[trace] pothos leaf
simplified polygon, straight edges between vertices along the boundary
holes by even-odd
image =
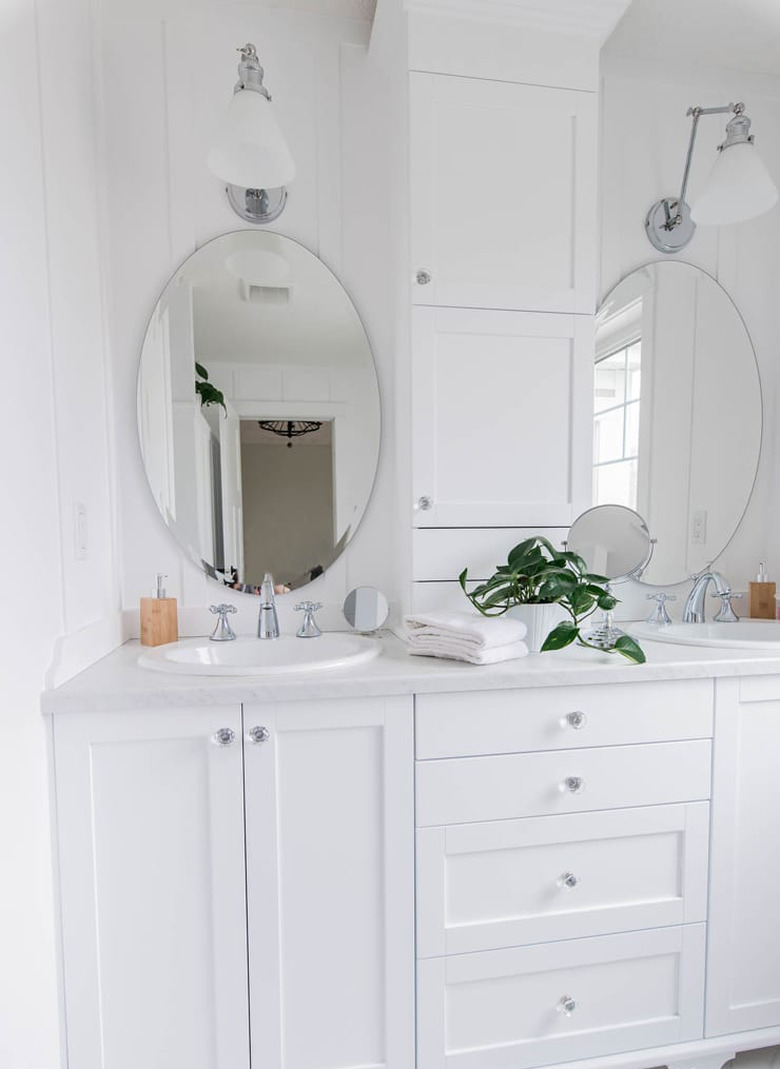
[[[208,381],[209,377],[208,373],[204,366],[196,361],[195,364],[195,369],[198,376],[207,381]]]
[[[579,634],[579,630],[577,626],[570,622],[563,622],[555,627],[547,636],[541,647],[541,652],[551,651],[561,649],[573,643]]]

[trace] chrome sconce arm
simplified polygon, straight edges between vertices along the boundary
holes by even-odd
[[[666,197],[657,202],[650,208],[645,221],[645,228],[649,241],[658,251],[668,254],[676,253],[687,245],[695,233],[697,222],[716,224],[739,221],[751,218],[771,208],[777,199],[777,190],[765,167],[754,151],[741,159],[741,166],[733,169],[725,180],[716,163],[707,186],[698,203],[691,209],[686,201],[688,185],[699,123],[702,116],[708,115],[733,114],[726,127],[726,138],[717,148],[719,161],[725,150],[738,145],[754,146],[754,139],[750,132],[751,121],[745,114],[745,105],[741,102],[715,107],[692,106],[686,113],[692,121],[680,192],[677,198]],[[721,219],[710,217],[713,212],[700,213],[697,221],[697,209],[709,194],[711,199],[715,184],[719,198],[731,199],[738,209],[727,213],[729,217]]]

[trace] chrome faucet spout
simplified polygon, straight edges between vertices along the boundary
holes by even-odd
[[[693,586],[687,598],[684,609],[682,619],[686,623],[705,623],[705,597],[708,585],[711,581],[715,589],[715,593],[721,597],[731,594],[729,583],[722,574],[715,571],[708,570],[693,577]]]
[[[258,638],[266,640],[279,639],[280,631],[275,599],[274,582],[271,574],[266,572],[261,587],[261,602],[259,607],[258,624]]]

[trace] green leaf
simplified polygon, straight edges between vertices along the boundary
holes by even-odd
[[[572,609],[576,616],[580,616],[593,610],[596,604],[596,600],[586,587],[580,586],[573,590],[569,597],[569,601]]]
[[[200,398],[201,406],[206,407],[216,404],[220,405],[226,412],[226,408],[223,393],[208,382],[196,382],[195,385],[196,392]]]
[[[195,364],[195,369],[198,376],[207,381],[208,381],[209,377],[208,373],[204,366],[196,361]]]
[[[541,648],[541,652],[546,652],[561,649],[569,645],[575,641],[579,634],[579,629],[574,623],[568,622],[563,622],[555,627],[547,636]]]
[[[598,607],[604,611],[610,611],[615,608],[619,601],[613,595],[606,593],[601,593],[597,598]]]
[[[634,663],[641,664],[646,662],[646,657],[643,651],[636,641],[628,635],[623,635],[617,639],[613,649]]]

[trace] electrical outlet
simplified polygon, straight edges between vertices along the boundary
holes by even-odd
[[[693,513],[691,529],[691,544],[703,545],[706,544],[707,510],[698,510]]]
[[[74,500],[74,558],[77,560],[87,560],[89,555],[88,550],[88,534],[87,507],[85,503]]]

